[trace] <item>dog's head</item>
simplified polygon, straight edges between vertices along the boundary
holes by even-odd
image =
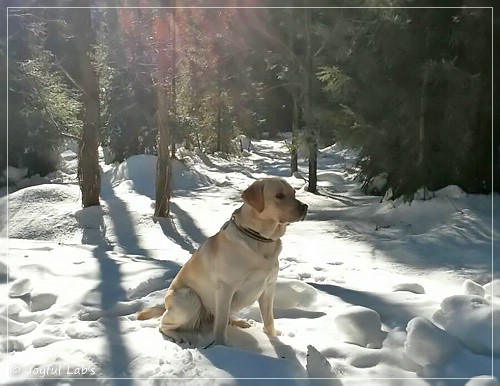
[[[242,197],[246,204],[254,208],[259,217],[274,220],[279,223],[288,223],[303,220],[307,213],[308,206],[295,198],[295,191],[285,180],[278,178],[261,179],[256,181],[242,193]]]

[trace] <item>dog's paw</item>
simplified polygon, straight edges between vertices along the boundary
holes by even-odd
[[[267,327],[269,328],[264,327],[263,330],[268,336],[273,337],[281,336],[282,334],[282,332],[281,331],[274,328],[274,327],[271,328]]]
[[[252,325],[249,321],[242,319],[231,319],[229,323],[232,326],[241,328],[245,329],[251,327]]]
[[[182,336],[182,335],[177,333],[176,331],[170,330],[162,330],[160,327],[159,330],[167,340],[177,344],[184,344],[191,345],[191,341],[187,338]]]

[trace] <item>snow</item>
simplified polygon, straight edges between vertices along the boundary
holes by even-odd
[[[327,358],[323,355],[312,345],[307,345],[307,362],[306,367],[309,377],[314,378],[332,378],[332,369],[330,364]]]
[[[292,309],[300,306],[307,307],[313,303],[317,297],[317,291],[311,286],[299,280],[282,280],[276,284],[274,307],[280,309]]]
[[[382,342],[387,334],[381,330],[381,324],[380,315],[375,311],[369,308],[358,306],[350,306],[347,310],[337,316],[335,320],[338,330],[344,335],[344,339],[346,342],[356,344],[364,347],[375,348],[382,348]]]
[[[484,297],[486,292],[484,287],[477,283],[469,279],[466,279],[463,284],[463,287],[464,293],[472,295],[477,295],[483,297]]]
[[[0,304],[0,384],[73,384],[72,378],[86,377],[85,384],[110,385],[115,377],[118,384],[155,384],[187,384],[237,385],[255,383],[241,378],[285,378],[254,380],[263,384],[309,384],[308,378],[326,378],[310,384],[341,385],[458,385],[462,386],[498,385],[500,280],[496,266],[492,267],[492,236],[498,248],[498,215],[492,218],[492,196],[464,194],[458,187],[447,187],[409,204],[402,200],[390,201],[363,194],[356,177],[355,153],[336,144],[320,150],[318,161],[319,196],[306,192],[307,162],[301,158],[298,172],[291,176],[284,141],[252,140],[251,150],[239,156],[210,155],[181,148],[172,165],[174,184],[171,216],[167,219],[153,219],[156,158],[150,155],[133,156],[120,164],[106,165],[102,154],[101,206],[82,209],[76,178],[76,149],[69,149],[62,154],[60,170],[48,176],[43,183],[19,189],[0,199],[1,213],[9,215],[8,240],[2,240],[0,269],[5,297]],[[228,347],[202,348],[212,341],[209,329],[191,334],[189,343],[179,345],[164,339],[157,329],[157,320],[136,321],[136,310],[161,303],[170,282],[195,249],[219,229],[241,203],[241,191],[256,179],[268,176],[281,176],[296,188],[298,198],[310,206],[306,221],[291,225],[283,239],[274,311],[279,336],[271,339],[263,333],[257,303],[239,312],[237,316],[248,319],[252,327],[245,329],[228,326]],[[7,236],[5,216],[0,223],[0,235]],[[435,381],[427,378],[461,378]]]
[[[460,339],[463,345],[473,352],[487,356],[493,352],[495,356],[500,356],[500,334],[494,335],[492,340],[492,331],[500,331],[500,305],[491,303],[487,300],[480,296],[474,295],[455,295],[442,300],[441,307],[434,318],[442,324],[446,331]]]
[[[496,279],[491,282],[486,284],[483,288],[484,288],[486,294],[492,297],[500,297],[500,279]]]
[[[27,174],[28,168],[24,167],[18,168],[9,165],[3,172],[3,176],[8,179],[9,183],[15,183],[23,179]]]
[[[466,386],[499,386],[500,384],[496,378],[493,378],[489,376],[478,376],[470,379],[465,385]]]
[[[418,283],[400,283],[393,286],[393,290],[396,291],[406,291],[411,292],[417,294],[424,294],[425,290],[423,286]]]
[[[423,366],[445,362],[457,349],[458,343],[451,335],[434,325],[434,324],[424,317],[419,316],[411,320],[408,324],[406,329],[408,334],[404,345],[405,353],[416,363]]]

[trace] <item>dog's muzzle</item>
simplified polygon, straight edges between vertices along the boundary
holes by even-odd
[[[308,205],[302,203],[300,204],[300,208],[301,216],[300,221],[303,221],[307,215]]]

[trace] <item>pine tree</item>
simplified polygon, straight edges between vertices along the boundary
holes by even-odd
[[[88,8],[76,8],[72,10],[72,24],[74,28],[76,38],[74,42],[76,50],[76,55],[80,64],[81,85],[83,94],[83,122],[82,137],[79,148],[78,169],[78,178],[82,195],[82,203],[83,207],[99,205],[100,183],[100,171],[98,161],[98,128],[100,115],[99,112],[99,84],[95,69],[91,61],[92,50],[91,46],[95,38],[95,34],[92,28],[91,10]],[[75,0],[75,6],[84,6],[80,0]]]

